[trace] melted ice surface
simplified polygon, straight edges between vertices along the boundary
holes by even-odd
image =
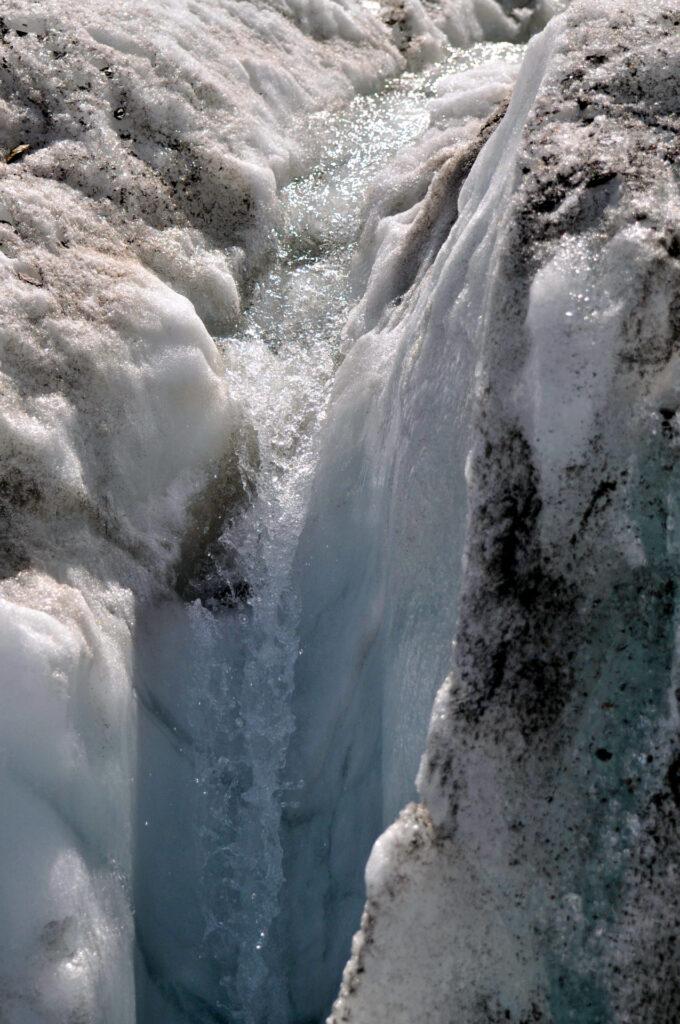
[[[169,871],[157,870],[158,892],[149,892],[149,870],[140,869],[146,888],[138,897],[141,940],[158,964],[147,994],[146,1019],[163,1011],[168,1021],[223,1019],[246,1024],[280,1024],[291,1019],[282,956],[287,936],[275,934],[284,880],[280,832],[283,803],[295,806],[295,788],[306,780],[281,780],[295,726],[292,703],[296,661],[300,652],[298,589],[290,580],[318,456],[318,432],[325,419],[335,371],[342,357],[344,327],[352,299],[351,266],[368,206],[381,198],[371,186],[379,174],[385,189],[391,186],[387,166],[398,151],[415,143],[432,123],[425,152],[434,148],[433,133],[445,131],[447,98],[456,97],[457,124],[485,113],[479,95],[493,78],[486,66],[477,77],[471,71],[493,59],[501,80],[508,80],[523,48],[509,44],[478,44],[465,51],[451,51],[444,62],[423,72],[405,74],[376,95],[361,96],[334,113],[313,115],[298,128],[308,139],[311,170],[284,189],[284,220],[279,233],[277,259],[255,287],[238,333],[223,340],[229,352],[228,390],[250,413],[256,429],[259,460],[251,505],[229,525],[222,539],[232,572],[247,583],[248,597],[240,609],[214,612],[196,602],[185,611],[161,609],[149,624],[144,663],[159,682],[148,685],[172,706],[170,731],[187,733],[176,758],[151,734],[141,741],[140,858],[156,865],[164,849]],[[165,789],[173,772],[178,802],[184,805],[172,820],[160,817],[159,763]],[[176,910],[180,907],[186,945],[171,949],[165,935],[177,929]],[[188,889],[169,904],[163,888],[169,876]],[[428,715],[435,678],[423,692],[424,718]],[[179,836],[177,822],[192,821],[196,832]],[[467,108],[461,95],[467,90],[472,98]],[[187,878],[201,879],[196,891]],[[186,902],[198,907],[187,916]]]

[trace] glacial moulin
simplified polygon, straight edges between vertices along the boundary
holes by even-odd
[[[680,215],[677,182],[680,9],[676,0],[579,0],[530,45],[513,92],[523,42],[566,5],[559,0],[398,0],[154,0],[74,5],[64,0],[8,0],[0,14],[0,810],[0,1018],[10,1024],[292,1024],[323,1019],[359,916],[363,863],[374,838],[409,797],[433,694],[443,679],[419,776],[420,797],[378,841],[367,865],[368,904],[331,1021],[456,1024],[675,1024],[680,1014],[675,963],[678,782],[675,628]],[[395,119],[378,138],[368,115],[381,111]],[[358,303],[350,314],[349,260]],[[449,76],[427,78],[431,60]]]
[[[435,318],[413,312],[426,301],[415,288],[401,305],[405,331],[420,324],[419,361],[433,359],[443,344],[452,363],[469,348],[467,376],[475,397],[472,449],[467,465],[469,511],[456,641],[451,671],[437,698],[418,781],[422,804],[408,806],[375,845],[367,869],[368,900],[331,1024],[544,1022],[590,1024],[672,1024],[680,1015],[678,856],[680,807],[677,686],[678,470],[680,383],[680,6],[676,3],[578,1],[530,44],[510,106],[459,194],[457,220],[425,285],[430,310],[446,302],[448,330],[434,334]],[[483,281],[473,323],[465,299]]]

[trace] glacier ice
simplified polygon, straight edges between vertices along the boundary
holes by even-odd
[[[186,777],[186,762],[167,753],[157,734],[170,719],[153,688],[133,690],[147,608],[166,599],[207,536],[219,530],[228,502],[237,503],[247,484],[235,457],[254,435],[246,408],[229,390],[230,353],[209,335],[235,323],[249,278],[271,249],[271,231],[280,211],[276,188],[300,170],[306,158],[292,128],[300,115],[374,86],[404,65],[378,21],[356,4],[300,5],[296,17],[237,3],[118,5],[90,4],[75,17],[70,5],[52,1],[5,4],[0,19],[0,147],[5,155],[24,145],[19,157],[0,163],[0,234],[2,390],[0,441],[2,472],[1,738],[3,777],[2,885],[0,892],[0,997],[3,1015],[12,1021],[129,1023],[135,1019],[133,880],[137,857],[138,737],[166,769],[169,788]],[[189,934],[200,939],[205,922],[189,923]],[[174,908],[172,877],[161,895]],[[149,713],[157,722],[152,744],[146,724]]]
[[[375,845],[366,870],[367,904],[331,1021],[499,1021],[660,1022],[678,1018],[677,899],[673,881],[677,839],[677,730],[675,590],[675,346],[678,336],[678,133],[679,15],[677,4],[615,4],[579,0],[530,44],[510,106],[460,192],[459,215],[427,296],[434,306],[441,290],[455,311],[461,250],[471,271],[462,283],[462,295],[478,278],[484,281],[468,379],[477,396],[467,477],[469,510],[455,647],[450,673],[436,700],[418,779],[421,804],[410,804]],[[453,355],[469,335],[454,319],[446,339]]]
[[[361,869],[376,836],[411,797],[434,692],[440,684],[419,776],[419,796],[375,844],[366,871],[368,902],[332,1021],[540,1020],[655,1024],[676,1019],[674,855],[677,790],[674,609],[677,280],[677,3],[579,0],[560,18],[561,0],[359,3],[354,0],[164,0],[75,11],[62,0],[8,0],[0,16],[0,340],[2,387],[0,402],[0,766],[0,1015],[12,1024],[189,1024],[215,1020],[275,1024],[320,1020],[330,1004],[364,898]],[[551,22],[529,47],[515,86],[524,40]]]
[[[378,178],[369,197],[369,218],[356,255],[355,275],[361,280],[364,263],[373,267],[364,297],[350,317],[344,342],[347,353],[336,377],[321,436],[321,449],[292,576],[300,605],[300,654],[296,662],[293,701],[295,730],[286,768],[291,781],[303,780],[292,806],[284,810],[284,867],[283,918],[295,1019],[320,1017],[330,997],[363,901],[361,869],[376,834],[411,795],[433,695],[448,667],[456,612],[457,580],[465,520],[464,462],[468,446],[465,351],[452,360],[444,344],[447,311],[430,309],[429,285],[451,223],[458,189],[497,116],[484,128],[484,119],[508,98],[521,49],[510,46],[468,51],[468,60],[496,57],[495,63],[445,76],[433,105],[433,125]],[[456,97],[457,109],[443,129],[435,123],[447,96]],[[429,349],[425,351],[422,324],[431,322]],[[419,281],[409,293],[411,268],[419,268]],[[408,296],[418,293],[422,301],[412,309]]]
[[[414,723],[410,760],[382,772],[377,762],[364,801],[350,807],[349,825],[363,845],[347,846],[339,830],[332,839],[339,850],[333,861],[322,855],[310,871],[308,858],[317,856],[319,836],[342,788],[332,759],[322,752],[326,724],[337,720],[352,671],[355,644],[352,590],[338,611],[322,617],[316,642],[325,661],[334,644],[335,675],[316,679],[312,696],[307,692],[304,623],[309,597],[325,607],[333,598],[332,583],[306,555],[310,545],[310,486],[319,490],[315,420],[321,423],[331,449],[338,448],[341,433],[333,399],[327,409],[349,297],[347,271],[361,217],[357,200],[393,149],[418,135],[428,123],[422,100],[447,70],[469,69],[446,81],[449,89],[470,89],[472,112],[450,125],[446,139],[475,134],[480,108],[479,88],[486,88],[491,107],[508,93],[519,49],[478,46],[452,57],[430,75],[407,76],[384,93],[358,98],[332,118],[320,118],[319,135],[329,135],[322,162],[282,191],[285,227],[280,237],[282,257],[256,287],[240,335],[230,338],[230,391],[244,402],[257,433],[256,494],[243,514],[235,518],[221,539],[234,558],[233,570],[253,588],[246,609],[213,616],[193,607],[184,623],[178,611],[160,614],[174,622],[172,652],[151,699],[166,706],[164,717],[191,733],[194,750],[175,787],[182,792],[182,820],[193,819],[201,836],[192,855],[204,858],[196,899],[202,902],[210,930],[203,942],[203,959],[223,968],[220,987],[202,971],[181,971],[176,948],[162,942],[158,905],[169,928],[175,910],[162,896],[164,872],[158,872],[159,893],[149,881],[155,866],[178,872],[174,825],[157,812],[158,791],[168,784],[148,736],[139,746],[149,754],[141,779],[140,829],[143,889],[137,904],[140,943],[164,959],[150,973],[145,997],[154,1008],[163,987],[186,1005],[209,992],[229,1016],[268,1021],[321,1017],[331,1002],[363,897],[362,863],[385,817],[361,813],[380,793],[384,779],[397,772],[409,795],[423,739],[430,694],[420,702],[420,731]],[[348,751],[343,737],[336,749],[359,767],[370,757],[383,730],[381,719],[364,713],[367,742],[354,735]],[[186,692],[200,697],[204,712],[167,706],[169,692]],[[325,803],[309,812],[310,789],[321,784]],[[495,56],[495,84],[487,64],[475,79],[471,66]],[[157,659],[166,626],[161,625],[146,661]],[[341,514],[325,515],[331,536],[343,529]],[[346,891],[340,900],[323,895],[340,880]],[[416,153],[402,151],[403,166],[417,167]],[[334,476],[329,499],[349,478]],[[385,190],[379,185],[368,198],[371,206]],[[165,728],[164,747],[171,747],[172,733]],[[178,653],[184,646],[193,652],[189,659]],[[368,242],[355,248],[359,258]],[[281,833],[281,786],[284,820]]]
[[[287,208],[279,190],[313,167],[318,153],[299,132],[317,110],[333,108],[375,88],[419,57],[398,51],[376,14],[356,3],[243,4],[214,0],[193,4],[91,4],[76,15],[65,3],[9,0],[1,13],[0,180],[2,415],[2,709],[3,819],[13,824],[1,837],[4,884],[0,897],[0,985],[3,1012],[12,1020],[129,1022],[136,1016],[190,1019],[225,1000],[224,977],[234,977],[242,999],[258,981],[255,953],[239,968],[239,944],[220,917],[224,907],[236,914],[230,895],[209,922],[202,912],[222,883],[219,859],[197,879],[206,854],[197,834],[218,824],[219,801],[203,816],[201,800],[212,788],[239,802],[223,773],[244,756],[232,700],[224,700],[225,675],[243,658],[235,615],[220,633],[208,608],[183,609],[173,592],[192,598],[206,582],[195,578],[227,518],[240,530],[237,513],[248,499],[259,460],[272,461],[262,447],[267,423],[257,376],[280,372],[265,344],[254,343],[248,355],[214,337],[232,330],[275,250]],[[277,777],[292,713],[283,699],[277,750],[259,750],[273,721],[254,700],[251,765],[268,765],[259,788],[270,838],[261,855],[241,846],[239,865],[258,864],[267,921],[276,905],[279,803]],[[288,372],[302,396],[316,357],[311,351]],[[213,599],[248,594],[246,580],[214,589]],[[444,36],[424,14],[422,30],[443,53]],[[235,918],[255,928],[260,917],[243,906]],[[274,593],[261,628],[274,627],[277,605]],[[460,37],[468,41],[482,30],[471,21]],[[404,125],[417,132],[420,114],[414,111]],[[335,212],[351,200],[335,194]]]

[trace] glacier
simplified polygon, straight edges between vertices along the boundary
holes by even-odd
[[[0,772],[0,1018],[11,1024],[304,1024],[334,1022],[662,1024],[678,1019],[676,862],[678,781],[675,645],[675,471],[680,212],[677,172],[680,10],[673,0],[362,2],[358,0],[160,0],[73,8],[63,0],[9,0],[0,14],[0,417]]]

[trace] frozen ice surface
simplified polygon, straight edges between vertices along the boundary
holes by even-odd
[[[182,790],[183,819],[193,814],[199,836],[196,855],[205,858],[198,895],[210,928],[202,943],[204,959],[222,967],[221,986],[204,977],[200,990],[223,1005],[228,1016],[267,1021],[321,1017],[331,1002],[363,900],[362,863],[385,817],[365,814],[366,806],[380,798],[385,773],[375,757],[371,777],[363,776],[365,799],[348,806],[337,767],[339,753],[355,775],[372,758],[383,731],[381,718],[365,711],[365,731],[352,736],[350,715],[342,722],[347,686],[365,687],[354,666],[357,612],[355,591],[350,586],[339,610],[334,607],[337,580],[317,571],[332,536],[340,559],[345,558],[343,510],[334,510],[336,489],[346,487],[349,475],[331,476],[330,512],[322,508],[327,529],[320,535],[307,524],[316,516],[328,471],[318,468],[320,427],[330,451],[341,444],[335,398],[327,405],[342,347],[342,332],[352,294],[347,273],[354,253],[360,279],[366,241],[355,242],[364,219],[362,200],[372,209],[388,188],[426,187],[427,172],[412,181],[419,157],[436,147],[432,138],[399,152],[397,168],[372,185],[376,173],[399,147],[413,143],[428,126],[427,98],[440,93],[438,80],[466,68],[464,86],[472,89],[471,67],[495,58],[499,82],[490,88],[488,68],[479,74],[489,90],[491,107],[507,94],[518,47],[477,45],[429,72],[407,74],[378,94],[360,97],[333,115],[312,115],[322,159],[282,192],[283,212],[279,259],[256,287],[240,333],[226,340],[234,362],[228,376],[231,393],[242,401],[254,425],[259,453],[254,500],[223,534],[223,546],[233,557],[232,569],[252,590],[246,606],[236,615],[227,609],[212,626],[210,613],[193,608],[184,627],[174,613],[174,631],[184,629],[184,644],[196,652],[194,669],[173,653],[178,687],[201,695],[202,711],[171,715],[191,725],[195,785]],[[157,791],[165,784],[140,772],[143,878],[148,879],[161,860],[176,861],[174,825],[159,822]],[[147,881],[137,903],[141,935],[162,954],[164,985],[186,998],[197,983],[196,975],[181,982],[175,951],[159,937],[162,929],[142,908],[152,902]],[[411,756],[387,767],[395,784],[410,796],[438,670],[420,702],[411,694],[419,713],[408,730]],[[304,617],[309,599],[320,603],[316,644],[326,669],[308,688]],[[334,832],[335,854],[330,859],[320,841],[335,803],[341,803],[353,843]],[[480,99],[475,94],[473,111],[435,133],[439,141],[476,134]],[[326,725],[341,720],[337,749],[324,746]],[[167,701],[168,675],[158,678],[156,700]],[[384,585],[382,571],[367,583],[377,593]],[[321,548],[307,564],[310,543]],[[448,633],[443,642],[445,661],[450,643]],[[165,902],[170,928],[174,910]],[[351,556],[344,571],[353,573]]]
[[[365,297],[351,315],[342,345],[347,352],[336,376],[320,439],[320,454],[293,568],[293,581],[300,606],[299,643],[293,698],[295,729],[286,769],[292,782],[303,782],[284,814],[284,865],[283,922],[295,1019],[322,1015],[364,899],[360,870],[377,832],[414,793],[413,783],[424,742],[432,697],[449,664],[456,609],[457,579],[465,520],[464,460],[469,444],[464,373],[442,345],[442,331],[434,332],[427,352],[417,341],[428,295],[425,284],[418,290],[423,303],[400,323],[400,304],[416,275],[431,281],[438,248],[449,231],[456,194],[482,143],[483,121],[509,96],[521,47],[478,46],[452,58],[439,84],[433,82],[431,124],[413,145],[403,149],[368,191],[366,226],[356,250],[354,273],[358,285],[371,267]],[[441,127],[437,106],[456,94],[458,109]]]

